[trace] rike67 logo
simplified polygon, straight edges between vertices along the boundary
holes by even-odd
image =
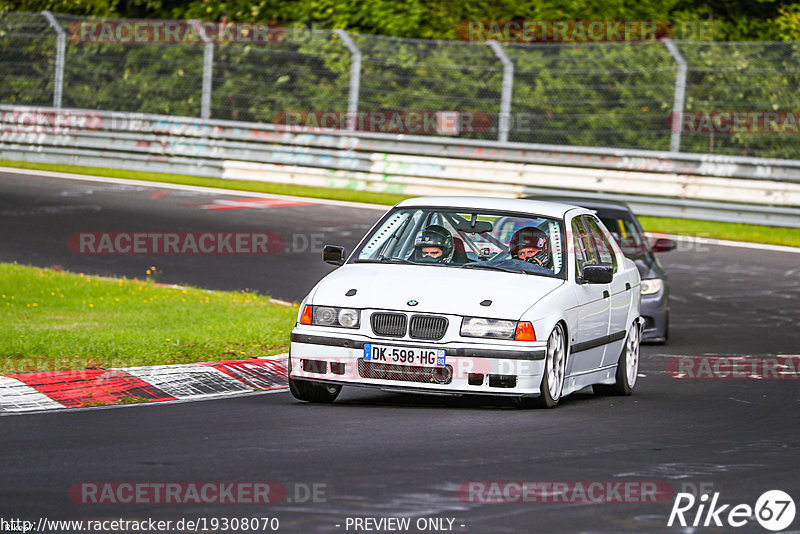
[[[744,526],[754,517],[762,527],[771,531],[780,531],[789,527],[794,520],[796,511],[794,500],[787,493],[780,490],[768,490],[760,496],[753,507],[748,504],[719,504],[720,493],[716,492],[711,496],[703,493],[698,499],[692,493],[678,493],[672,508],[667,526],[718,527],[727,526],[736,528]]]

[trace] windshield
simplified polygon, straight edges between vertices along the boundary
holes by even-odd
[[[511,214],[491,211],[425,207],[396,209],[387,214],[355,252],[353,261],[360,263],[406,263],[438,267],[484,269],[565,278],[563,226],[561,220],[533,215]]]
[[[643,254],[647,252],[645,237],[631,218],[623,215],[600,215],[600,219],[607,228],[619,245],[623,253],[627,256]]]

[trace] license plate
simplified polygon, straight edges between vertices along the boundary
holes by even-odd
[[[395,364],[402,365],[432,367],[445,367],[445,349],[439,349],[415,348],[391,346],[375,345],[367,343],[364,347],[364,360],[379,363]]]

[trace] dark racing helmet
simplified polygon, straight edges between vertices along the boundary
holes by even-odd
[[[427,227],[417,235],[414,245],[414,261],[434,263],[443,263],[450,260],[453,254],[454,248],[452,236],[443,226],[434,224]],[[441,249],[441,255],[433,256],[428,253],[423,252],[423,249],[434,247]]]
[[[513,258],[519,259],[519,253],[522,249],[529,248],[535,248],[539,251],[532,257],[524,261],[532,261],[545,267],[549,267],[550,261],[550,247],[549,240],[546,233],[541,229],[534,227],[524,227],[516,232],[512,237],[509,243],[509,251]]]

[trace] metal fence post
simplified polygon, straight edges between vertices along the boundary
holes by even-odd
[[[514,66],[502,47],[497,41],[491,40],[486,42],[492,49],[495,55],[499,58],[503,65],[503,74],[501,100],[500,107],[498,141],[507,143],[510,126],[510,113],[513,88]]]
[[[677,72],[676,76],[672,118],[670,123],[671,127],[670,148],[670,152],[679,152],[681,141],[681,117],[684,107],[686,83],[687,79],[687,62],[671,38],[665,38],[663,41],[670,54],[677,64]]]
[[[362,55],[359,49],[344,29],[336,29],[334,33],[339,37],[351,53],[351,66],[347,118],[347,130],[352,131],[356,129],[359,98]]]
[[[210,119],[211,95],[212,91],[213,76],[214,44],[209,42],[205,44],[204,53],[203,75],[201,105],[201,118],[206,119]]]
[[[204,48],[201,101],[201,119],[210,119],[211,96],[212,92],[213,74],[214,45],[212,40],[208,38],[202,25],[198,20],[191,20],[190,22],[194,27],[201,40],[205,43]]]
[[[55,72],[53,102],[53,108],[61,108],[62,104],[63,86],[65,59],[66,34],[63,29],[50,11],[44,10],[41,13],[47,20],[50,25],[55,31],[57,35],[57,43]]]

